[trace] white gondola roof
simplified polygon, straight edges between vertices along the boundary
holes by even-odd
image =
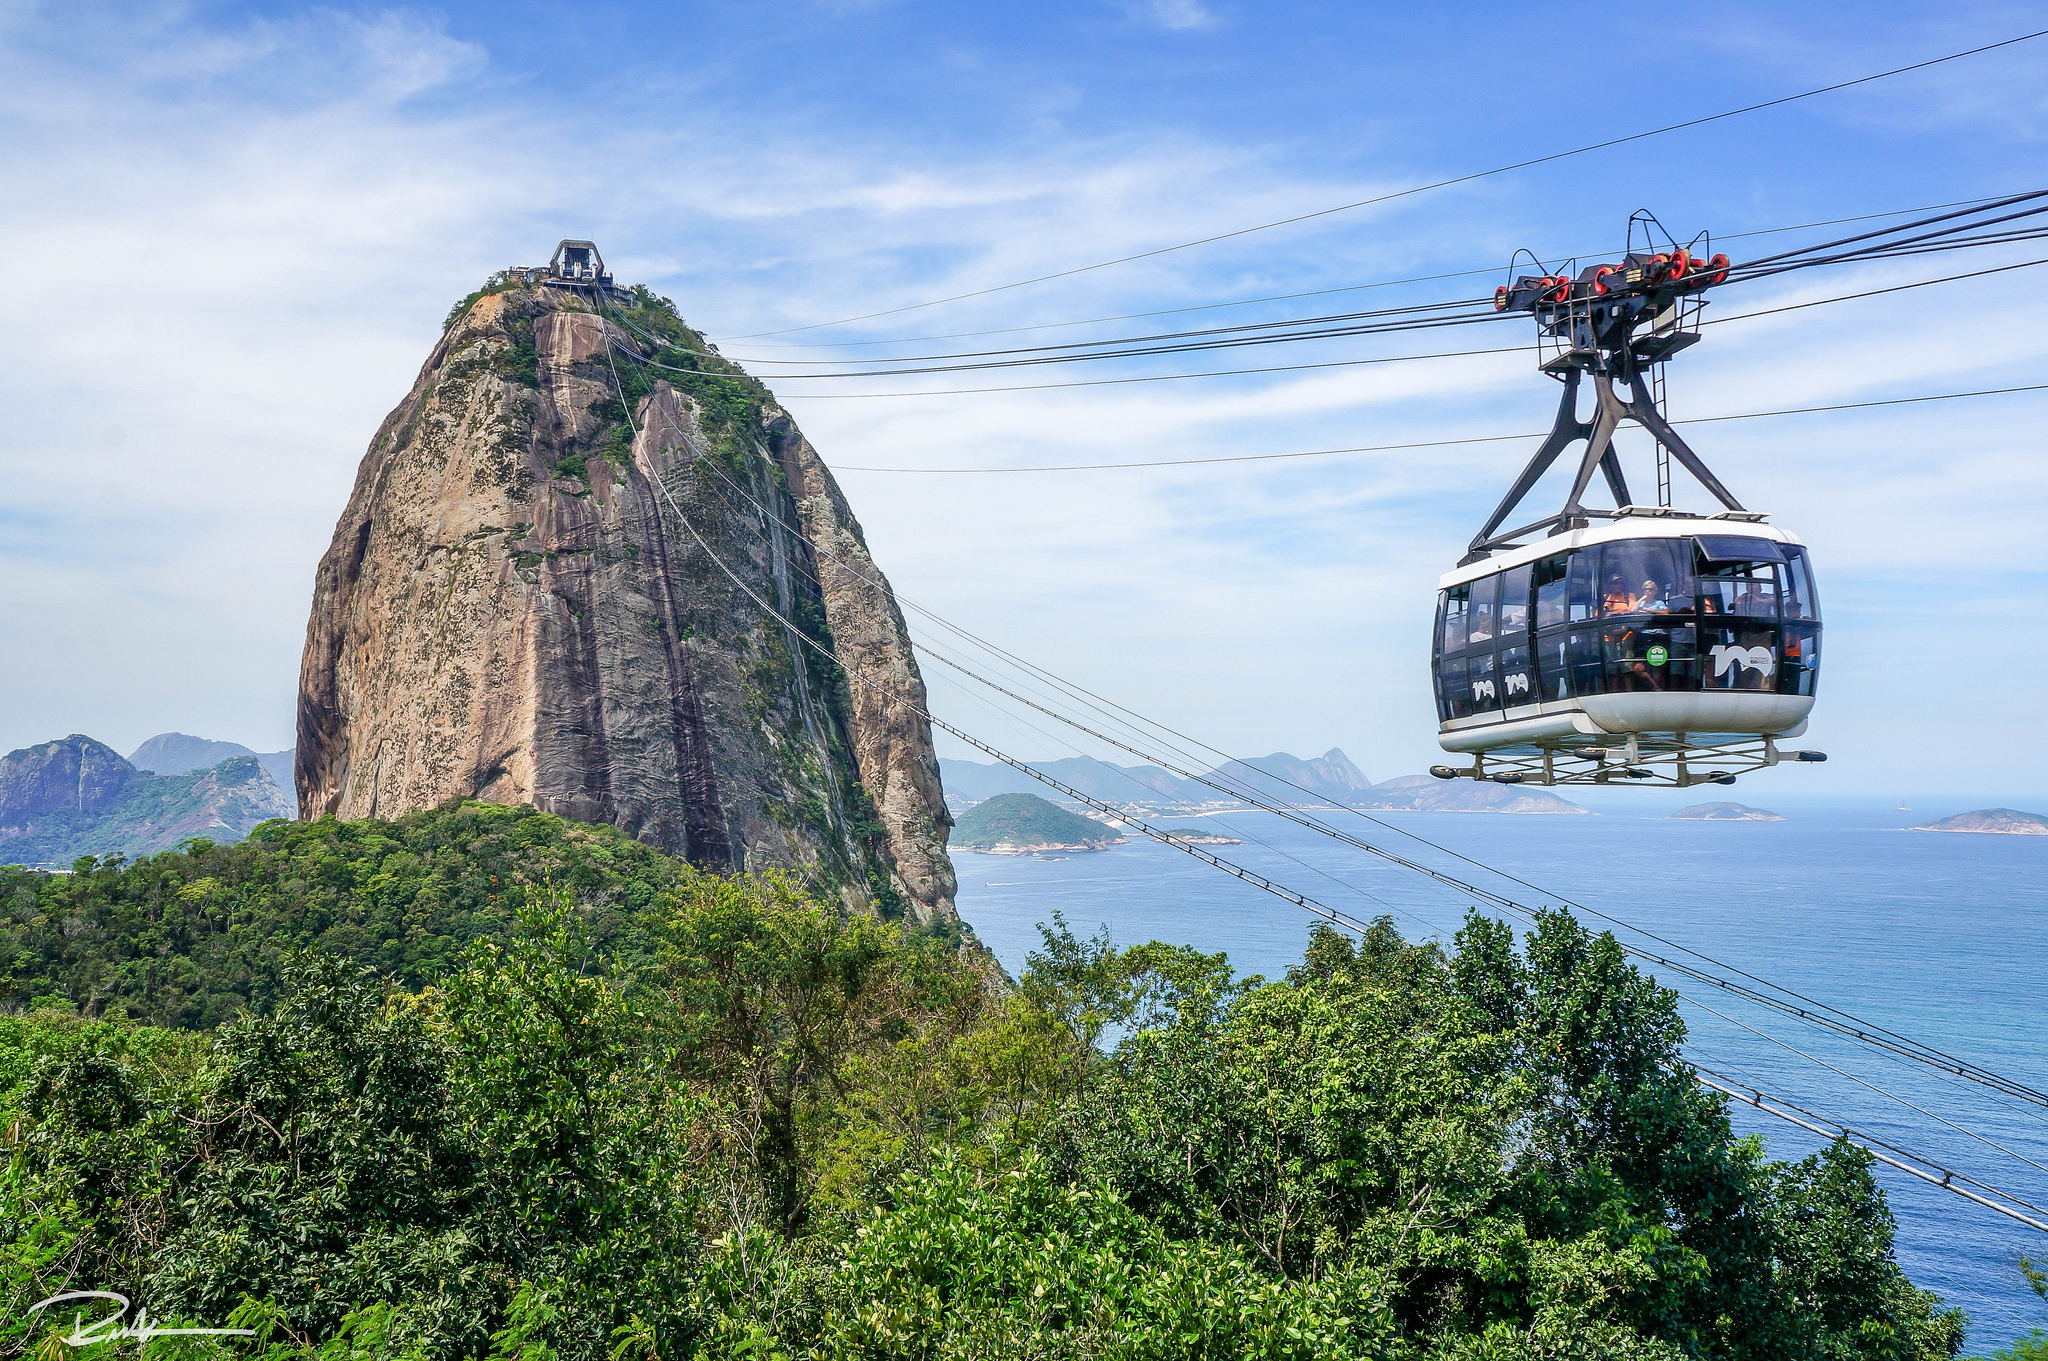
[[[1588,546],[1617,540],[1722,535],[1763,538],[1777,543],[1799,545],[1804,541],[1788,531],[1761,522],[1761,517],[1748,512],[1707,516],[1675,514],[1657,507],[1625,507],[1610,521],[1536,540],[1523,547],[1499,552],[1485,560],[1451,570],[1440,577],[1439,589],[1445,589],[1516,566]]]

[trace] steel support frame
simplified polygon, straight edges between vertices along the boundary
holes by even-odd
[[[1686,733],[1618,735],[1607,739],[1576,738],[1474,753],[1472,768],[1458,772],[1461,777],[1496,783],[1559,786],[1609,785],[1681,788],[1723,783],[1723,779],[1775,766],[1785,759],[1770,734],[1711,743],[1694,742]]]
[[[1495,548],[1517,546],[1515,540],[1540,530],[1553,534],[1583,526],[1589,521],[1583,498],[1596,470],[1602,474],[1618,508],[1633,504],[1611,439],[1623,420],[1632,421],[1649,433],[1660,449],[1676,459],[1726,510],[1739,512],[1745,509],[1668,423],[1655,403],[1647,376],[1626,348],[1610,352],[1600,352],[1556,375],[1564,386],[1552,429],[1472,542],[1459,567],[1485,560]],[[1583,440],[1586,444],[1570,491],[1560,512],[1504,533],[1500,528],[1570,444]],[[1578,416],[1578,396],[1582,375],[1591,371],[1597,407],[1590,422]],[[1627,386],[1627,401],[1616,392],[1617,379]]]

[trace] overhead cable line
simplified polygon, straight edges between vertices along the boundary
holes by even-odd
[[[1118,378],[964,389],[946,388],[894,392],[781,394],[781,400],[835,400],[946,396],[1120,385],[1373,365],[1526,352],[1527,346],[1512,346],[1264,366],[1218,371],[1141,375]],[[1701,325],[1717,325],[1998,274],[2048,263],[2043,258],[1705,320]],[[899,369],[879,369],[846,373],[778,374],[779,380],[912,376],[928,373],[976,371],[1127,355],[1087,355]],[[744,373],[668,364],[636,350],[623,339],[613,335],[610,340],[637,362],[668,372],[754,383],[761,381]],[[1448,322],[1433,321],[1414,325],[1388,325],[1374,330],[1430,329]],[[1293,334],[1249,343],[1326,338],[1315,334]],[[1175,353],[1211,345],[1163,348],[1156,353]],[[1506,315],[1490,312],[1484,320]]]
[[[1096,471],[1299,459],[1348,454],[1399,451],[1541,438],[1544,431],[1382,445],[1349,447],[1307,451],[1170,460],[1152,460],[1103,464],[946,468],[905,468],[831,464],[833,472],[853,471],[900,474],[1000,474]],[[2004,388],[1774,410],[1672,420],[1673,425],[1701,424],[1893,406],[2047,390],[2048,383]]]
[[[1315,211],[1004,284],[832,321],[757,333],[735,338],[758,338],[814,330],[918,310],[1074,276],[1396,200],[1681,131],[1901,75],[2022,43],[2048,34],[2048,28],[1931,59],[1685,121],[1471,173],[1394,191]]]
[[[1726,979],[1627,942],[1616,942],[1628,954],[1699,982],[1864,1043],[1958,1075],[2016,1097],[2048,1108],[2048,1095],[1997,1073],[1727,965],[1603,913],[1582,908],[1596,916],[1714,964],[1766,988],[1769,993]],[[1245,792],[1232,789],[1211,778],[1057,712],[941,656],[934,658],[980,683],[1092,737],[1195,782],[1461,891],[1489,906],[1532,919],[1535,911],[1508,897],[1461,880],[1339,829],[1284,801],[1270,799],[1242,780]],[[1302,787],[1280,777],[1271,777],[1298,790]],[[1388,825],[1361,814],[1376,825]]]
[[[1412,329],[1505,317],[1484,298],[1466,298],[1353,312],[1210,327],[1197,330],[1015,347],[1005,349],[851,359],[779,359],[742,355],[720,355],[733,362],[779,365],[905,364],[1067,352],[1087,357],[1125,357],[1127,347],[1147,346],[1143,353],[1172,353],[1205,347],[1203,341],[1220,348],[1255,332],[1281,340],[1366,334],[1381,329]],[[1982,219],[1983,211],[2048,198],[2048,189],[1991,200],[1972,207],[1733,265],[1716,287],[1805,268],[2036,239],[2048,234],[2048,229],[2013,230],[1971,237],[1960,235],[2048,213],[2048,206]],[[1929,225],[1935,229],[1894,240],[1879,240]],[[1325,328],[1299,336],[1278,334],[1309,327]],[[1429,317],[1461,309],[1473,315],[1463,317]],[[1827,251],[1859,242],[1868,243],[1850,250]],[[1174,341],[1191,342],[1183,347],[1164,343]]]
[[[1526,912],[1520,905],[1500,895],[1494,895],[1399,857],[1359,838],[1353,838],[1317,819],[1300,817],[1297,811],[1285,804],[1276,807],[1245,781],[1232,781],[1243,788],[1228,787],[1209,777],[1181,767],[1169,760],[1121,741],[1058,712],[998,685],[961,664],[941,655],[934,655],[934,659],[1003,694],[1098,740],[1105,741],[1143,760],[1157,763],[1180,777],[1195,780],[1231,798],[1242,800],[1295,821],[1308,828],[1336,838],[1405,867],[1420,871],[1459,891],[1475,895],[1495,906]],[[1963,1062],[1906,1037],[1870,1024],[1853,1015],[1738,970],[1732,970],[1755,983],[1782,993],[1784,997],[1766,997],[1691,969],[1691,975],[1700,981],[1748,996],[1765,1004],[1806,1018],[1806,1007],[1832,1013],[1834,1018],[1821,1022],[1828,1027],[1922,1063],[1938,1060],[1935,1065],[1945,1071],[1952,1070],[1974,1081],[1983,1081],[1984,1076],[1997,1077],[1983,1069],[1974,1075],[1966,1071]],[[968,633],[914,602],[905,600],[912,608],[989,650],[1069,690],[1076,688],[1045,671]],[[1683,950],[1705,960],[1717,968],[1728,969],[1728,965],[1636,927],[1579,904],[1572,905],[1671,947]],[[732,479],[714,464],[700,458],[720,477],[747,499],[759,515],[774,519],[786,529],[793,529],[744,489],[732,483]],[[880,584],[856,567],[826,551],[825,555],[846,571],[871,586],[880,589]],[[1402,834],[1440,851],[1457,854],[1402,829],[1396,829],[1378,819],[1373,819],[1356,810],[1352,810],[1363,819],[1388,830],[1401,830]],[[2048,1106],[2048,1099],[2028,1089],[2010,1093]],[[1637,949],[1640,957],[1674,968],[1689,968]],[[1503,875],[1535,892],[1546,892],[1538,886]],[[1223,759],[1226,766],[1234,760],[1225,753],[1208,748]],[[1299,792],[1313,794],[1290,781],[1282,781]],[[1142,717],[1121,706],[1112,706],[1133,717]],[[1150,726],[1164,728],[1148,720],[1143,720]],[[1195,740],[1181,735],[1186,742]],[[1865,1032],[1875,1032],[1877,1039]],[[1472,864],[1468,857],[1458,856]],[[1099,705],[1090,705],[1102,712]]]
[[[1626,953],[1694,980],[1859,1041],[1961,1075],[2015,1097],[2048,1107],[2048,1094],[1829,1006],[1801,998],[1804,1006],[1624,942],[1616,942]],[[934,656],[936,660],[1023,704],[1112,746],[1196,782],[1397,865],[1449,885],[1487,905],[1532,919],[1535,911],[1505,896],[1460,880],[1332,826],[1283,801],[1269,799],[1256,791],[1238,792],[1205,775],[1183,767],[1041,705],[953,661]],[[1743,973],[1763,987],[1796,996],[1776,985]]]
[[[1322,289],[1100,317],[958,333],[868,340],[771,345],[764,348],[840,349],[972,338],[1065,328],[1217,310],[1360,291],[1499,274],[1498,264],[1483,267],[1402,279],[1386,280]],[[1992,202],[1988,197],[1797,224],[1729,233],[1714,238],[1720,242],[1928,212]],[[1600,253],[1592,250],[1572,252],[1567,258],[1577,258]],[[742,337],[715,337],[720,342]]]
[[[1689,1063],[1700,1083],[1754,1108],[1832,1140],[1844,1139],[1883,1163],[2047,1234],[2048,1224],[2011,1206],[2026,1203],[1932,1161],[1750,1087],[1737,1084],[1713,1071]]]
[[[1115,347],[1283,330],[1307,326],[1390,318],[1413,318],[1417,328],[1434,323],[1424,314],[1466,309],[1478,315],[1483,307],[1485,317],[1497,316],[1484,298],[1472,297],[1373,310],[1214,327],[1141,336],[1068,342],[1052,345],[1022,346],[1007,349],[840,360],[820,359],[774,359],[743,355],[720,355],[734,362],[784,365],[823,364],[900,364],[941,360],[1008,356],[1059,351],[1087,351]]]
[[[720,354],[724,360],[798,366],[864,365],[868,368],[775,375],[787,378],[869,377],[952,372],[1200,352],[1210,350],[1436,329],[1512,318],[1485,299],[1461,299],[1374,310],[1247,323],[1194,330],[988,350],[856,359],[746,359]],[[1897,240],[1872,240],[1854,249],[1792,258],[1792,252],[1763,262],[1734,264],[1716,288],[1804,269],[2048,238],[2048,225],[1976,236],[1964,235],[1982,228],[2048,213],[2048,206],[1998,218],[1961,222]],[[1962,216],[1951,214],[1902,224],[1866,236],[1886,236]],[[2048,196],[2046,190],[1996,201],[1995,207]]]
[[[1800,1019],[1879,1049],[1946,1071],[2036,1105],[2048,1106],[2048,1094],[2014,1081],[1972,1062],[1955,1057],[1928,1045],[1863,1021],[1837,1008],[1814,1002],[1788,990],[1746,974],[1752,981],[1803,1002],[1803,1006],[1766,992],[1708,974],[1699,969],[1623,942],[1616,942],[1626,953],[1694,980]],[[1172,760],[1134,746],[1013,691],[948,658],[927,652],[942,664],[1063,724],[1161,767],[1182,778],[1195,781],[1237,800],[1245,802],[1448,886],[1482,903],[1533,921],[1534,911],[1505,896],[1459,880],[1432,867],[1399,855],[1303,813],[1285,802],[1270,800],[1247,784],[1242,791],[1225,786],[1214,779],[1177,764]],[[1036,779],[1111,815],[1122,816],[1113,806],[1080,794],[1064,784],[1009,757],[945,724],[919,706],[864,676],[863,681],[884,694],[905,703],[934,723]],[[710,550],[669,493],[665,482],[655,479],[673,508],[708,554]],[[1193,853],[1200,850],[1142,824],[1136,824],[1149,836]],[[1229,868],[1240,877],[1264,886],[1270,882],[1243,872],[1220,858],[1204,854],[1197,858]],[[1318,904],[1312,907],[1301,895],[1276,889],[1269,890],[1327,916],[1332,910]],[[777,618],[782,618],[720,562],[720,567],[758,603]],[[857,569],[834,557],[841,567],[879,590],[879,584]],[[798,630],[801,641],[828,656],[832,655],[812,638]],[[765,515],[773,514],[754,500],[755,507]],[[723,474],[700,455],[697,460]],[[678,430],[674,432],[688,445],[688,437]],[[1628,927],[1639,934],[1652,935],[1638,928]],[[1282,780],[1297,790],[1301,787]],[[1378,819],[1366,819],[1380,825]],[[857,674],[848,668],[848,675]]]
[[[1990,208],[2032,201],[2048,195],[2048,191],[2031,191],[2024,193],[1988,199],[1906,224],[1869,231],[1827,242],[1800,247],[1773,255],[1743,261],[1743,268],[1751,269],[1798,259],[1861,241],[1871,241],[1919,226],[1974,216]],[[1969,225],[1974,227],[2034,215],[2031,211]]]
[[[2048,1167],[2010,1148],[1850,1072],[1804,1051],[1769,1033],[1692,998],[1685,998],[1687,1002],[1796,1056],[1836,1074],[1893,1102],[1941,1124],[2041,1172],[2048,1173]],[[2040,1213],[2048,1213],[2041,1207],[2014,1197],[2015,1202]]]
[[[852,678],[912,710],[934,726],[1073,801],[1125,822],[1151,839],[1178,850],[1329,921],[1361,932],[1366,928],[1351,916],[1165,831],[1125,818],[1120,810],[1013,757],[930,713],[925,707],[842,662],[741,579],[710,546],[660,477],[652,479],[674,514],[711,562],[764,613],[784,627],[794,641],[810,646]],[[1845,1140],[1890,1165],[2047,1233],[2048,1225],[2011,1207],[2022,1202],[1986,1184],[1838,1124],[1832,1131],[1815,1122],[1823,1118],[1750,1089],[1731,1087],[1726,1080],[1693,1064],[1683,1064],[1702,1084],[1816,1132]],[[617,384],[623,401],[624,385]]]
[[[974,388],[940,388],[904,391],[836,393],[788,393],[787,400],[811,401],[918,398],[1071,389],[1329,369],[1415,361],[1469,358],[1508,353],[1527,353],[1527,345],[1345,360],[1322,361],[1222,370]],[[2048,263],[2048,257],[2016,264],[1734,315],[1703,320],[1702,326],[1722,324],[1984,276]],[[849,376],[819,374],[818,378]]]

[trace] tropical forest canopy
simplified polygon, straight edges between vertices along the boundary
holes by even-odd
[[[1319,929],[1284,979],[1236,978],[1224,957],[1159,943],[1122,948],[1051,923],[1022,977],[1006,980],[975,944],[821,907],[791,881],[708,876],[621,837],[526,810],[461,804],[391,822],[266,824],[247,843],[0,879],[17,1014],[0,1018],[0,1089],[13,1157],[0,1206],[0,1347],[45,1350],[54,1324],[25,1308],[67,1288],[117,1291],[149,1307],[153,1321],[251,1328],[254,1339],[157,1338],[151,1355],[577,1358],[1524,1358],[1945,1358],[1960,1346],[1962,1317],[1907,1281],[1891,1256],[1893,1223],[1863,1155],[1842,1144],[1797,1164],[1773,1163],[1681,1069],[1675,998],[1633,970],[1614,942],[1553,913],[1526,939],[1475,915],[1450,947],[1408,944],[1383,920],[1362,941]]]

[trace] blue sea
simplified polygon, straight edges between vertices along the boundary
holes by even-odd
[[[1667,819],[1668,808],[1614,803],[1595,816],[1374,812],[1384,828],[1336,811],[1320,815],[1346,831],[1529,905],[1574,900],[2040,1090],[2048,1090],[2048,837],[1924,833],[1904,829],[1962,807],[1912,812],[1887,807],[1782,809],[1786,822],[1698,822]],[[1688,1054],[1700,1064],[2040,1206],[2048,1206],[2048,1112],[1689,981],[1674,977],[1691,1035]],[[1238,971],[1276,977],[1299,958],[1311,920],[1305,912],[1164,845],[1136,838],[1127,846],[1051,859],[956,853],[961,913],[1013,974],[1039,942],[1036,926],[1058,912],[1084,937],[1105,926],[1120,945],[1155,939],[1227,953]],[[1877,1167],[1898,1223],[1897,1255],[1913,1280],[1969,1312],[1971,1352],[1984,1352],[2048,1322],[2048,1310],[2024,1285],[2014,1259],[2048,1256],[2048,1236],[1883,1165]],[[1208,827],[1246,842],[1212,851],[1358,918],[1390,913],[1410,939],[1451,937],[1467,910],[1461,894],[1268,814],[1243,811],[1194,819],[1165,814],[1156,825]],[[1737,1104],[1737,1130],[1762,1134],[1774,1156],[1794,1160],[1822,1147],[1821,1137]],[[1548,890],[1535,894],[1401,834],[1408,833]],[[1672,952],[1618,931],[1656,953]]]

